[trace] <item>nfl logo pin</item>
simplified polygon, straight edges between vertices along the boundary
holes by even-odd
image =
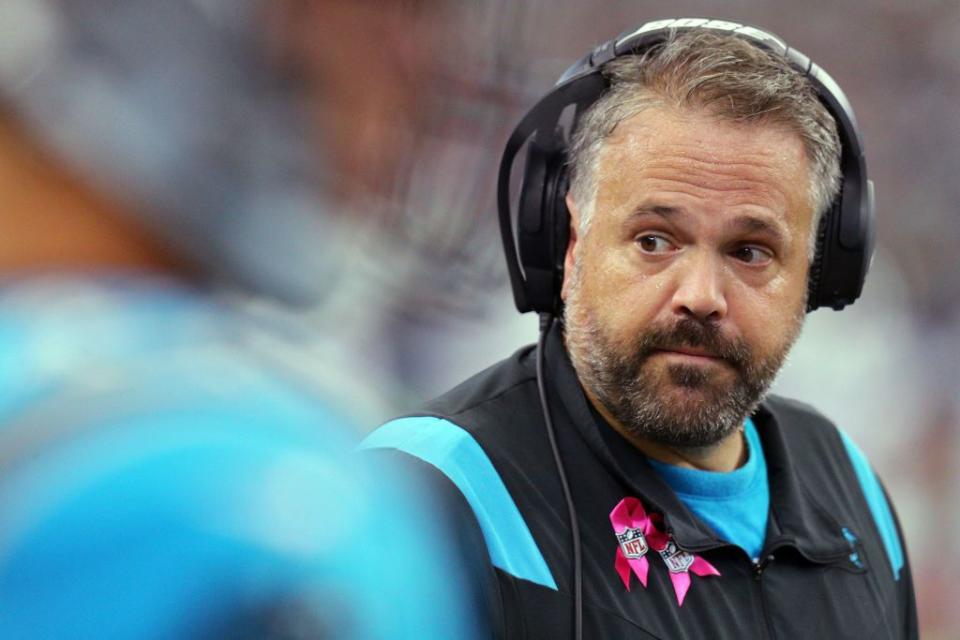
[[[638,559],[644,556],[650,548],[641,529],[637,528],[628,528],[617,534],[616,536],[623,554],[628,559]]]
[[[670,572],[675,573],[682,573],[687,572],[692,565],[695,559],[693,555],[678,548],[673,540],[669,540],[664,549],[659,552]]]

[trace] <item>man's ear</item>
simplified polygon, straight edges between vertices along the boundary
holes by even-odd
[[[564,271],[563,282],[561,290],[561,298],[565,303],[567,296],[568,284],[572,278],[574,262],[574,253],[578,237],[578,230],[580,217],[578,208],[569,192],[564,199],[570,215],[569,241],[566,250],[564,261]]]

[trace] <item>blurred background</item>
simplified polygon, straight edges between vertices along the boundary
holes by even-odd
[[[442,391],[536,338],[536,317],[514,311],[495,225],[494,174],[505,138],[525,109],[547,90],[566,67],[594,45],[646,20],[678,16],[710,16],[752,23],[772,31],[814,59],[840,83],[855,108],[864,139],[869,170],[877,190],[879,229],[876,257],[861,300],[841,313],[821,309],[812,315],[774,391],[810,402],[836,421],[866,451],[896,502],[913,565],[924,638],[960,638],[960,611],[952,604],[960,600],[960,548],[955,533],[960,527],[960,384],[960,114],[960,3],[947,0],[810,1],[790,3],[759,0],[525,0],[488,0],[459,7],[460,26],[438,40],[433,51],[439,106],[390,201],[400,219],[390,234],[372,236],[356,248],[356,262],[336,304],[317,312],[342,314],[343,337],[359,345],[363,357],[349,359],[362,389],[373,379],[386,391],[369,424]]]
[[[755,24],[774,32],[811,57],[840,83],[856,110],[877,195],[879,226],[877,255],[861,301],[840,314],[825,309],[812,314],[775,391],[813,403],[846,430],[869,455],[897,505],[914,569],[923,638],[960,638],[960,580],[960,547],[953,532],[960,528],[960,480],[954,470],[960,463],[960,273],[960,116],[960,3],[950,0],[894,1],[811,0],[789,3],[760,0],[357,0],[352,3],[282,1],[294,8],[273,28],[286,34],[276,60],[293,60],[290,71],[323,77],[318,90],[341,96],[342,101],[312,115],[324,122],[326,162],[320,181],[328,212],[319,228],[293,216],[288,228],[252,227],[224,243],[255,241],[258,278],[291,255],[275,238],[309,244],[321,233],[324,248],[296,253],[305,262],[284,264],[281,271],[300,273],[292,293],[309,290],[307,310],[293,311],[250,295],[248,310],[286,330],[296,325],[297,354],[277,354],[328,392],[369,429],[443,391],[536,338],[537,318],[516,314],[509,290],[495,220],[495,174],[504,141],[519,117],[573,61],[600,42],[651,19],[679,16],[710,16]],[[24,65],[11,57],[30,49],[8,45],[30,30],[17,12],[0,15],[0,76]],[[242,180],[263,179],[269,202],[276,204],[291,193],[271,191],[270,175],[241,173]],[[351,6],[343,15],[313,15],[313,8]],[[404,55],[385,56],[377,45],[387,41]],[[416,98],[417,109],[397,108]],[[200,8],[223,3],[195,0]]]

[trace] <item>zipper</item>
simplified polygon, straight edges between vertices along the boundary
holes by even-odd
[[[775,554],[771,552],[761,558],[752,560],[754,580],[759,581],[767,565],[775,559]]]
[[[751,560],[752,564],[752,569],[757,597],[759,601],[760,614],[764,621],[763,628],[765,632],[764,637],[770,639],[777,638],[767,612],[766,603],[763,591],[763,586],[761,582],[763,574],[769,564],[775,560],[775,554],[777,550],[793,544],[790,539],[779,539],[772,542],[762,553],[761,557]]]
[[[755,559],[751,559],[752,567],[755,580],[759,581],[765,569],[775,558],[775,553],[782,548],[789,546],[794,546],[791,538],[779,538],[774,540],[761,552],[761,556]]]
[[[772,640],[776,638],[771,622],[768,616],[761,580],[763,574],[768,565],[775,560],[775,552],[782,548],[793,545],[793,538],[775,538],[763,551],[760,557],[756,559],[751,558],[738,547],[729,543],[717,540],[711,543],[699,545],[691,545],[683,549],[692,553],[700,553],[724,547],[731,547],[740,550],[751,565],[755,587],[754,592],[758,603],[760,615],[763,619],[762,632],[764,640]],[[668,524],[664,527],[669,536],[673,537],[673,530]]]
[[[764,638],[769,639],[773,639],[776,637],[769,618],[761,581],[762,575],[766,567],[774,558],[774,553],[768,553],[764,556],[752,562],[756,597],[759,602],[759,613],[763,620],[762,626]]]
[[[772,558],[772,553],[766,557],[757,561],[754,565],[754,581],[756,598],[759,602],[759,613],[763,620],[763,624],[761,626],[764,639],[772,640],[776,637],[768,615],[761,579],[764,568],[769,561],[767,558]]]

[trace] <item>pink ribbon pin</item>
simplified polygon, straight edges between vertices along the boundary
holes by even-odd
[[[654,532],[653,524],[640,501],[636,498],[628,497],[620,501],[610,514],[610,519],[619,544],[616,552],[615,569],[629,592],[631,571],[635,574],[642,585],[646,588],[649,565],[646,554],[650,547],[646,538]]]
[[[700,556],[680,549],[662,529],[662,519],[658,513],[647,514],[641,502],[637,498],[627,497],[620,501],[609,515],[619,543],[615,563],[615,569],[629,592],[631,570],[636,574],[642,585],[646,587],[649,564],[645,554],[651,548],[658,552],[667,567],[678,603],[681,607],[691,584],[690,573],[703,577],[720,574],[716,568]]]

